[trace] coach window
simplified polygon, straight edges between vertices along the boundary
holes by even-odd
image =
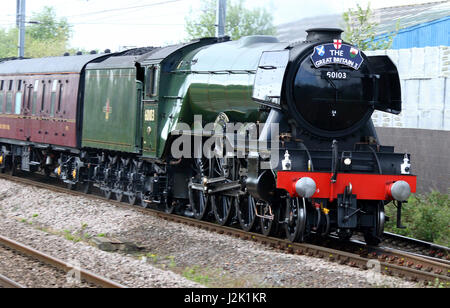
[[[46,86],[45,81],[42,81],[43,85],[42,86],[42,96],[41,105],[40,112],[43,112],[45,107],[45,96]]]
[[[28,113],[30,110],[30,106],[31,100],[33,88],[32,84],[29,84],[27,87],[28,91],[27,96],[26,100],[27,98],[26,108]]]
[[[63,106],[61,106],[63,91],[63,84],[60,80],[59,82],[59,91],[58,100],[57,111],[58,113],[61,112],[61,107]]]
[[[36,114],[37,104],[37,98],[39,87],[39,80],[35,80],[35,81],[33,89],[32,104],[32,114],[34,115]]]
[[[56,98],[57,92],[58,80],[53,80],[52,86],[51,99],[50,116],[53,117],[55,112],[55,108]]]
[[[12,109],[13,93],[12,95],[14,81],[12,80],[10,80],[9,83],[7,91],[8,91],[6,95],[6,105],[5,112],[8,113],[12,113]]]
[[[4,80],[1,80],[0,83],[0,113],[3,113],[4,101],[4,94],[3,89],[4,91]]]
[[[22,80],[18,80],[17,83],[17,90],[15,100],[15,114],[19,114],[21,113],[22,99]]]

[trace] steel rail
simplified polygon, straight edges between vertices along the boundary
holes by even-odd
[[[209,231],[228,235],[246,240],[250,240],[264,244],[284,251],[290,253],[317,257],[363,269],[367,269],[372,266],[374,260],[378,260],[380,272],[390,275],[396,274],[400,277],[407,277],[414,281],[418,281],[431,282],[437,279],[441,282],[445,282],[450,283],[450,266],[441,262],[432,261],[424,258],[414,256],[404,252],[398,251],[387,251],[381,248],[375,248],[378,252],[369,253],[371,249],[362,250],[354,245],[353,250],[360,250],[359,253],[352,253],[336,249],[304,243],[293,243],[288,240],[265,236],[261,234],[246,232],[242,230],[230,227],[221,226],[210,222],[200,221],[191,218],[180,216],[176,216],[154,210],[152,210],[155,214],[163,219],[178,223],[182,223]]]
[[[22,253],[26,255],[36,259],[44,263],[55,267],[67,273],[74,269],[78,271],[81,279],[98,286],[105,288],[126,288],[126,287],[113,281],[103,277],[101,277],[87,270],[81,268],[75,267],[69,263],[63,261],[41,252],[31,247],[22,244],[12,239],[0,235],[0,244]]]
[[[0,286],[4,288],[26,288],[26,287],[12,280],[7,277],[0,274]]]
[[[362,269],[369,269],[376,262],[381,273],[402,278],[408,278],[413,281],[432,282],[437,281],[450,284],[450,266],[444,262],[435,261],[413,255],[407,252],[399,252],[382,248],[357,245],[350,243],[350,249],[356,253],[304,243],[292,243],[287,240],[273,237],[268,237],[258,233],[247,232],[243,230],[182,216],[170,214],[153,209],[131,206],[127,204],[92,194],[88,195],[78,191],[70,190],[65,188],[19,177],[11,177],[0,173],[0,178],[2,178],[13,181],[76,196],[82,196],[94,200],[101,200],[115,205],[122,208],[132,209],[145,214],[151,214],[162,219],[195,227],[209,231],[231,236],[245,240],[249,240],[281,250],[287,253],[311,256],[316,257]]]
[[[396,240],[409,243],[413,245],[417,245],[432,250],[441,251],[450,254],[450,248],[445,246],[439,245],[432,243],[416,239],[410,237],[404,236],[397,234],[388,232],[384,232],[383,235],[384,238],[388,238],[392,240]]]

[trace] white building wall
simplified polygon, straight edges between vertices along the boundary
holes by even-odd
[[[450,130],[450,46],[441,46],[439,47],[432,47],[392,50],[369,51],[365,52],[367,56],[378,55],[388,55],[396,65],[401,79],[402,101],[402,112],[398,115],[393,115],[385,112],[375,111],[372,118],[376,127],[395,127],[429,129],[442,130]]]

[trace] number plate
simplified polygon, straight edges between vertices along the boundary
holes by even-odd
[[[327,72],[323,74],[328,78],[332,79],[343,80],[348,79],[348,75],[347,72],[338,72],[332,71],[334,72]]]
[[[146,111],[145,109],[145,113],[144,120],[150,122],[151,122],[155,120],[155,110],[151,109],[147,109]]]

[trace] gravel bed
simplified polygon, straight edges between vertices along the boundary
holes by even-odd
[[[164,271],[134,258],[115,253],[109,253],[102,251],[83,242],[74,242],[61,237],[34,229],[31,225],[18,222],[0,215],[1,226],[0,227],[0,233],[5,236],[12,238],[43,252],[65,261],[74,266],[89,270],[101,276],[105,277],[129,287],[198,287],[200,286],[169,271]]]
[[[133,287],[193,287],[203,285],[210,287],[416,287],[417,284],[367,271],[357,269],[312,257],[285,254],[257,243],[246,241],[184,225],[162,220],[153,216],[143,214],[130,208],[125,209],[103,201],[95,201],[82,197],[77,197],[23,185],[0,179],[0,234],[12,237],[43,251],[50,252],[63,259],[76,258],[84,268],[95,269],[97,273]],[[88,244],[91,236],[115,237],[136,243],[145,249],[133,255],[104,252]],[[43,232],[36,229],[43,229],[48,232]]]
[[[49,288],[72,287],[80,287],[84,288],[95,287],[88,283],[74,280],[75,275],[68,275],[63,271],[32,258],[0,245],[0,274],[1,274],[22,285],[29,288]]]

